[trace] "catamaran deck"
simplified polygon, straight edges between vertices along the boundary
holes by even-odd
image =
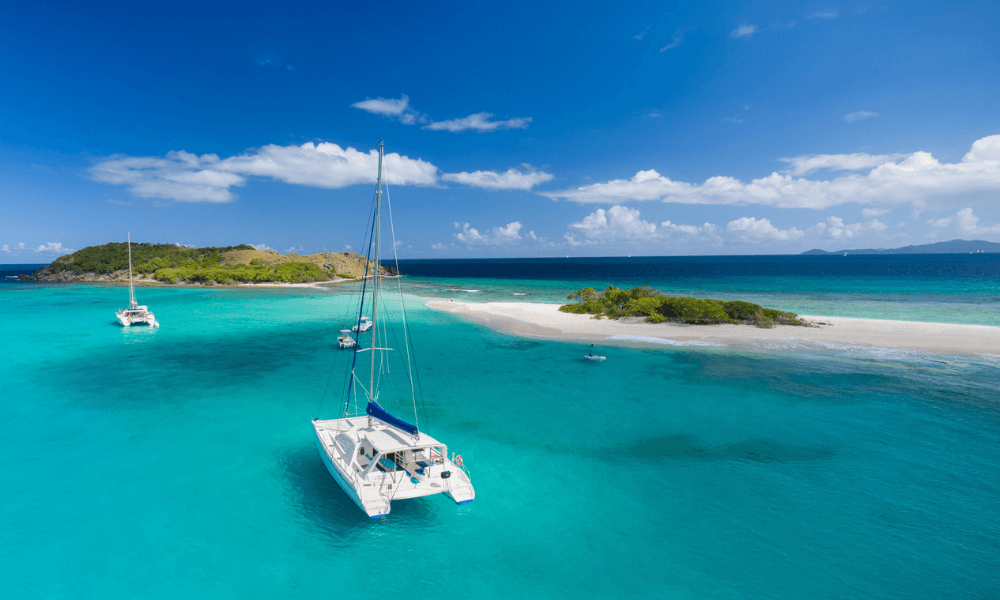
[[[327,458],[327,464],[338,472],[338,483],[352,488],[352,498],[371,514],[373,498],[371,492],[377,492],[386,513],[392,500],[413,498],[445,493],[461,504],[474,499],[474,492],[466,472],[447,457],[447,447],[436,439],[422,432],[412,437],[376,420],[370,426],[368,417],[348,417],[314,422],[318,445]]]

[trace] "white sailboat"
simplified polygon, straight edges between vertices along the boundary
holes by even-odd
[[[380,286],[378,274],[381,217],[383,145],[380,141],[378,180],[375,198],[373,235],[374,261],[367,262],[374,267],[370,296],[372,337],[369,347],[354,344],[346,396],[342,405],[340,418],[327,420],[313,419],[315,443],[325,465],[342,490],[371,518],[380,518],[390,513],[392,501],[444,493],[460,505],[475,499],[475,492],[461,456],[449,454],[446,445],[418,429],[412,367],[404,311],[403,327],[406,385],[394,386],[389,378],[388,357],[392,349],[387,346],[394,334],[380,319]],[[414,424],[391,415],[380,402],[389,407],[401,400],[396,394],[403,388],[408,390],[414,406]],[[366,380],[362,380],[360,357],[371,358]],[[367,272],[358,313],[365,309],[367,280]]]
[[[128,237],[129,280],[129,308],[125,309],[119,309],[116,314],[116,318],[125,328],[137,323],[145,323],[154,328],[159,326],[153,313],[144,305],[138,305],[135,296],[133,281],[131,253],[130,238],[130,231]]]

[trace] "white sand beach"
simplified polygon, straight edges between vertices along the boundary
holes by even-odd
[[[652,324],[633,318],[616,320],[594,319],[587,315],[558,312],[558,304],[500,302],[470,303],[441,300],[426,303],[429,307],[446,311],[510,334],[551,339],[589,341],[610,341],[635,342],[665,340],[677,343],[738,345],[765,340],[806,340],[820,343],[862,345],[880,348],[897,348],[947,354],[967,354],[1000,353],[1000,327],[930,323],[834,317],[801,316],[817,327],[785,326],[779,325],[769,330],[746,325],[690,325],[670,323]]]
[[[247,287],[260,288],[264,287],[287,288],[321,288],[330,285],[336,284],[345,281],[354,281],[349,279],[339,278],[337,279],[320,282],[296,283],[239,283],[234,287]],[[218,285],[214,287],[225,287],[222,285]]]

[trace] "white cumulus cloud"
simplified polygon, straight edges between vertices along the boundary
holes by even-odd
[[[886,225],[874,219],[866,223],[861,223],[845,224],[842,218],[834,216],[829,216],[826,221],[818,223],[813,227],[808,229],[808,233],[817,238],[827,238],[837,240],[851,238],[872,232],[879,232],[888,229]]]
[[[242,175],[268,177],[288,183],[325,188],[339,188],[361,183],[376,183],[378,164],[378,150],[363,152],[350,147],[342,149],[338,144],[309,142],[299,146],[287,146],[267,145],[255,151],[221,161],[219,169]],[[437,167],[420,159],[412,159],[394,153],[384,155],[384,176],[389,183],[397,185],[432,185],[436,183]]]
[[[677,225],[668,220],[660,223],[660,229],[661,233],[668,236],[674,233],[679,233],[691,236],[697,236],[718,237],[718,226],[707,222],[700,226],[688,225]]]
[[[748,24],[742,24],[730,32],[730,36],[734,38],[751,38],[758,29],[756,25]]]
[[[729,222],[726,227],[726,231],[731,234],[735,234],[747,241],[787,241],[802,238],[806,233],[794,227],[783,230],[775,227],[768,218],[743,217]]]
[[[995,235],[1000,234],[1000,222],[991,226],[979,226],[980,218],[975,215],[972,208],[967,207],[959,210],[953,215],[937,219],[932,219],[926,222],[933,227],[942,229],[950,227],[954,224],[960,233],[966,236],[972,236]]]
[[[90,168],[92,178],[100,182],[127,186],[135,196],[146,198],[166,198],[186,202],[230,202],[235,196],[230,192],[231,187],[245,185],[245,177],[216,168],[221,163],[217,155],[211,154],[199,156],[183,151],[176,151],[167,153],[166,158],[146,157],[113,157]]]
[[[72,249],[63,247],[62,243],[56,242],[48,242],[50,243],[42,244],[33,250],[37,253],[49,253],[68,254],[76,251]]]
[[[524,226],[519,222],[515,221],[510,223],[503,227],[495,227],[489,230],[484,233],[480,233],[477,229],[471,227],[469,223],[454,223],[455,227],[462,230],[454,235],[459,242],[469,245],[500,246],[513,244],[523,240],[518,231]]]
[[[266,251],[271,251],[274,249],[265,244],[253,244],[252,247],[257,250]]]
[[[1,248],[3,252],[14,254],[29,250],[28,246],[23,242],[21,242],[12,247],[8,244],[3,244]]]
[[[478,170],[473,172],[447,173],[441,176],[441,180],[454,182],[473,187],[497,190],[529,190],[536,185],[552,180],[554,175],[535,170],[528,165],[523,165],[523,171],[512,168],[501,174],[495,171],[484,171]]]
[[[578,222],[569,224],[570,228],[590,239],[610,240],[608,239],[625,240],[647,239],[654,237],[657,232],[656,224],[642,220],[638,210],[619,205],[615,205],[608,210],[598,209]]]
[[[223,160],[214,154],[196,155],[185,151],[169,152],[165,158],[147,157],[114,157],[94,165],[90,170],[92,178],[101,182],[127,186],[134,195],[146,198],[163,198],[186,202],[229,202],[236,198],[230,188],[245,185],[247,177],[263,177],[294,184],[325,188],[340,188],[361,183],[375,183],[378,164],[378,151],[363,152],[350,147],[342,149],[338,144],[309,142],[298,146],[267,145]],[[385,178],[389,183],[397,185],[433,185],[437,183],[437,167],[426,161],[391,153],[384,156]]]
[[[728,176],[713,176],[699,184],[672,180],[652,169],[637,172],[631,179],[618,179],[560,191],[540,193],[546,197],[582,203],[615,203],[657,200],[674,203],[714,205],[758,205],[785,208],[805,208],[822,209],[853,202],[886,206],[914,203],[924,207],[950,207],[971,197],[988,200],[1000,191],[1000,134],[976,140],[969,152],[957,163],[941,163],[926,151],[900,155],[815,155],[785,160],[796,170],[830,169],[835,170],[866,169],[868,173],[846,173],[826,180],[813,179],[775,172],[767,176],[747,182]],[[886,160],[868,170],[871,165],[880,162],[875,156]]]

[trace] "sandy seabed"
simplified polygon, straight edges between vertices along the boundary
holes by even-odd
[[[615,320],[593,318],[589,315],[559,312],[559,304],[499,302],[470,303],[441,300],[426,303],[429,307],[449,312],[507,333],[522,336],[564,340],[669,343],[689,345],[739,345],[763,341],[800,340],[828,344],[839,344],[914,350],[945,354],[1000,354],[1000,327],[834,317],[800,316],[815,327],[779,325],[766,329],[745,325],[690,325],[673,323],[651,324],[635,318]]]

